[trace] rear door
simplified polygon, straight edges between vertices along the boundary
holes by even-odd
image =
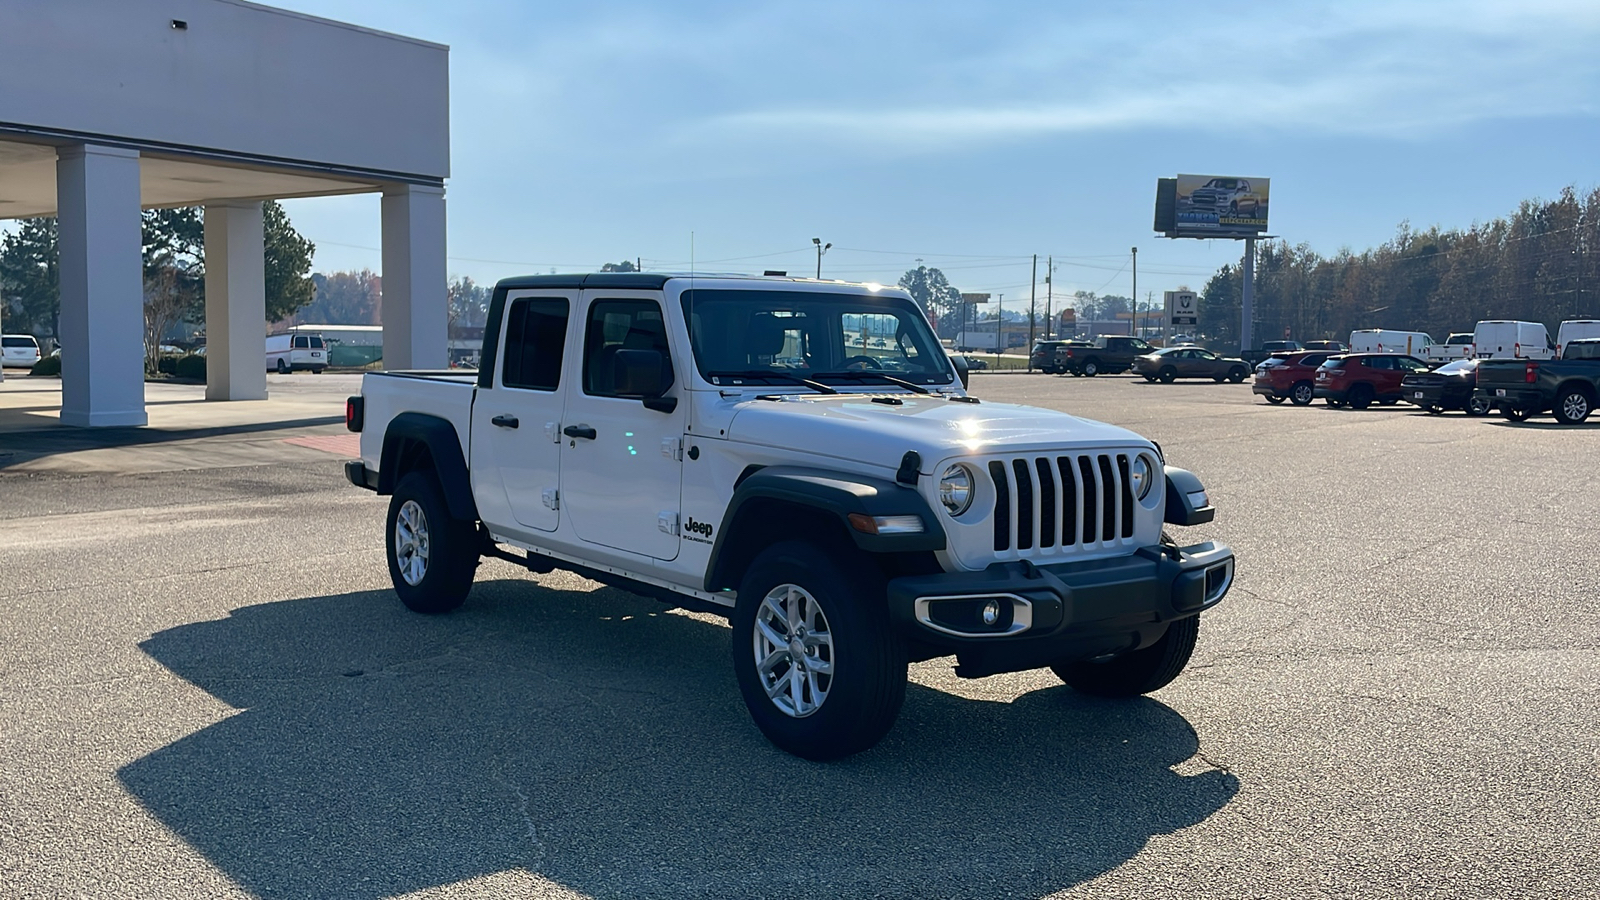
[[[570,385],[560,447],[562,504],[578,538],[588,543],[664,560],[676,558],[680,542],[681,449],[687,410],[680,402],[669,412],[646,407],[640,398],[618,394],[615,362],[619,350],[655,350],[661,354],[673,378],[668,397],[681,397],[684,377],[676,363],[688,357],[684,348],[673,348],[659,291],[586,290],[583,294],[582,317],[574,321],[574,353],[581,352],[581,367]]]
[[[490,385],[479,389],[472,413],[471,469],[474,494],[481,515],[488,524],[515,523],[541,531],[555,531],[559,525],[560,431],[564,411],[563,368],[569,342],[569,320],[577,302],[577,289],[539,289],[508,293],[495,366]]]

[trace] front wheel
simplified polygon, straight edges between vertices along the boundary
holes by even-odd
[[[1052,665],[1051,669],[1065,683],[1081,693],[1104,697],[1131,697],[1155,691],[1171,683],[1187,665],[1197,644],[1199,616],[1191,616],[1171,623],[1163,637],[1149,647],[1124,653],[1103,661],[1079,661]]]
[[[1146,374],[1142,376],[1147,383],[1153,383],[1157,380],[1155,376]]]
[[[1162,383],[1172,383],[1176,377],[1175,368],[1168,366],[1161,369],[1159,373],[1159,378]]]
[[[1593,404],[1588,395],[1578,388],[1569,388],[1556,398],[1552,413],[1558,423],[1572,425],[1582,423],[1591,413]]]
[[[431,472],[413,471],[401,477],[391,498],[386,522],[386,540],[389,569],[396,593],[407,608],[415,612],[430,614],[449,612],[461,606],[470,591],[478,561],[473,524],[452,518],[437,480]]]
[[[740,585],[732,618],[734,669],[743,699],[758,728],[777,747],[802,758],[823,761],[841,758],[873,747],[890,729],[903,702],[907,677],[907,653],[903,642],[893,632],[884,600],[882,578],[869,575],[871,564],[841,568],[838,553],[825,552],[809,542],[787,541],[770,546],[753,561]]]

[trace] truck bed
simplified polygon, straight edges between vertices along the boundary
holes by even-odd
[[[397,416],[411,411],[441,417],[452,424],[461,443],[463,458],[469,458],[470,420],[477,384],[477,373],[458,370],[395,370],[364,374],[361,390],[364,401],[364,427],[361,433],[361,457],[368,468],[378,471],[386,425]]]

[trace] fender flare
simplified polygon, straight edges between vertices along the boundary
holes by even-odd
[[[1166,523],[1183,526],[1203,524],[1213,520],[1216,512],[1199,478],[1189,471],[1173,467],[1166,467],[1166,501],[1164,519]],[[1200,501],[1197,506],[1196,499]]]
[[[479,519],[460,439],[452,423],[438,416],[415,412],[407,412],[394,416],[385,431],[379,464],[377,494],[391,495],[399,476],[397,469],[405,454],[414,446],[426,447],[452,516],[458,520],[475,521]]]
[[[937,515],[918,491],[888,479],[792,466],[771,466],[749,471],[740,479],[722,518],[706,570],[706,591],[737,589],[736,575],[761,547],[752,544],[756,520],[745,521],[768,501],[803,507],[836,521],[859,549],[873,554],[943,550],[947,536]],[[852,513],[871,517],[915,515],[924,524],[921,532],[893,534],[866,534],[850,526],[849,517]]]

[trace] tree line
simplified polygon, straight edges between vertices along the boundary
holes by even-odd
[[[1392,239],[1358,254],[1346,249],[1331,257],[1320,256],[1307,245],[1280,241],[1258,244],[1252,296],[1255,340],[1344,338],[1351,330],[1377,328],[1423,331],[1442,341],[1448,333],[1470,331],[1479,319],[1511,319],[1542,322],[1553,332],[1564,318],[1600,318],[1600,188],[1581,196],[1569,186],[1554,201],[1525,200],[1514,213],[1463,229],[1415,229],[1403,222]],[[1225,265],[1207,282],[1199,297],[1199,332],[1217,346],[1238,346],[1243,273],[1239,265]]]

